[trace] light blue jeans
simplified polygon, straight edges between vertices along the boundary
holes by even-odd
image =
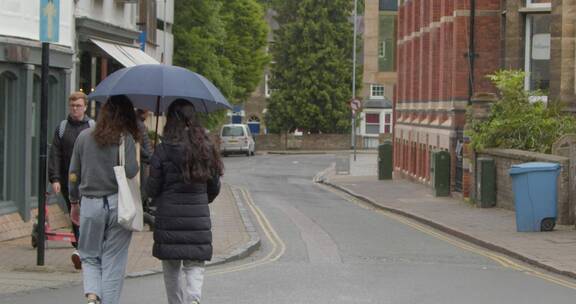
[[[195,300],[199,302],[201,297],[201,291],[204,279],[205,263],[201,262],[186,260],[162,260],[164,279],[168,301],[169,304],[179,304],[190,303]]]
[[[103,198],[96,198],[82,197],[80,213],[80,240],[78,248],[82,263],[84,292],[95,294],[101,299],[101,304],[115,304],[119,303],[127,262],[129,244],[131,240],[132,232],[121,227],[117,221],[117,207],[118,195],[114,194]]]

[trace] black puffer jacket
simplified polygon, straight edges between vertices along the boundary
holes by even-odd
[[[186,183],[181,172],[185,162],[185,156],[183,147],[177,144],[162,143],[157,146],[150,163],[150,174],[147,184],[147,191],[157,209],[155,223],[153,255],[162,260],[186,260],[207,261],[212,258],[212,239],[210,213],[208,204],[213,201],[221,189],[218,175],[206,182]]]

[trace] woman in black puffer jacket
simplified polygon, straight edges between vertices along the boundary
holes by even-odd
[[[197,122],[193,105],[185,100],[175,100],[168,109],[163,142],[157,146],[150,162],[150,174],[147,184],[147,191],[157,209],[155,223],[153,255],[162,261],[166,290],[169,304],[199,303],[204,274],[204,263],[212,258],[212,239],[209,203],[213,201],[219,193],[220,185],[219,180],[223,173],[223,166],[218,152],[206,134],[204,128]],[[179,279],[183,272],[185,279],[185,286],[181,286]]]

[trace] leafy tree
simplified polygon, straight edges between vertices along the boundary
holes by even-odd
[[[280,28],[275,32],[272,52],[274,63],[271,68],[272,75],[271,86],[273,90],[269,103],[266,121],[272,132],[288,131],[298,128],[314,133],[340,133],[350,130],[350,111],[346,102],[351,98],[352,50],[353,27],[351,21],[353,2],[349,0],[296,0],[273,2]]]
[[[258,85],[261,81],[265,66],[269,61],[269,57],[266,52],[268,27],[264,18],[264,12],[262,6],[255,0],[220,0],[222,3],[222,12],[221,16],[225,26],[226,32],[226,42],[223,48],[223,55],[233,64],[231,72],[234,81],[235,89],[231,97],[235,102],[239,103],[245,101]]]
[[[488,119],[484,121],[476,121],[469,118],[471,128],[466,132],[471,138],[472,147],[477,150],[490,147],[507,148],[546,153],[550,153],[552,145],[563,134],[576,132],[576,118],[571,115],[564,113],[560,102],[553,102],[547,106],[541,102],[530,102],[530,96],[542,95],[542,92],[529,92],[524,90],[524,79],[525,75],[524,71],[503,70],[488,76],[499,91],[500,99],[493,104]]]
[[[222,55],[226,38],[226,30],[225,25],[220,16],[221,2],[217,0],[177,0],[175,4],[175,16],[173,32],[174,36],[174,65],[185,67],[204,76],[215,84],[228,99],[236,89],[233,79],[233,66],[229,59]],[[203,115],[204,122],[211,129],[223,121],[226,114],[222,111],[211,115]]]

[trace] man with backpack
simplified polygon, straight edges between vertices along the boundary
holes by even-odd
[[[95,125],[95,122],[85,114],[88,103],[87,96],[82,92],[73,92],[68,99],[68,110],[69,114],[67,118],[59,123],[55,131],[49,155],[48,174],[49,180],[51,184],[53,193],[56,194],[61,193],[65,199],[68,210],[70,213],[71,205],[68,196],[68,175],[69,167],[75,142],[80,132]],[[81,269],[81,264],[80,257],[77,250],[74,250],[71,259],[76,269]],[[77,249],[77,243],[79,235],[79,228],[76,224],[72,223],[72,228],[76,241],[71,244]]]

